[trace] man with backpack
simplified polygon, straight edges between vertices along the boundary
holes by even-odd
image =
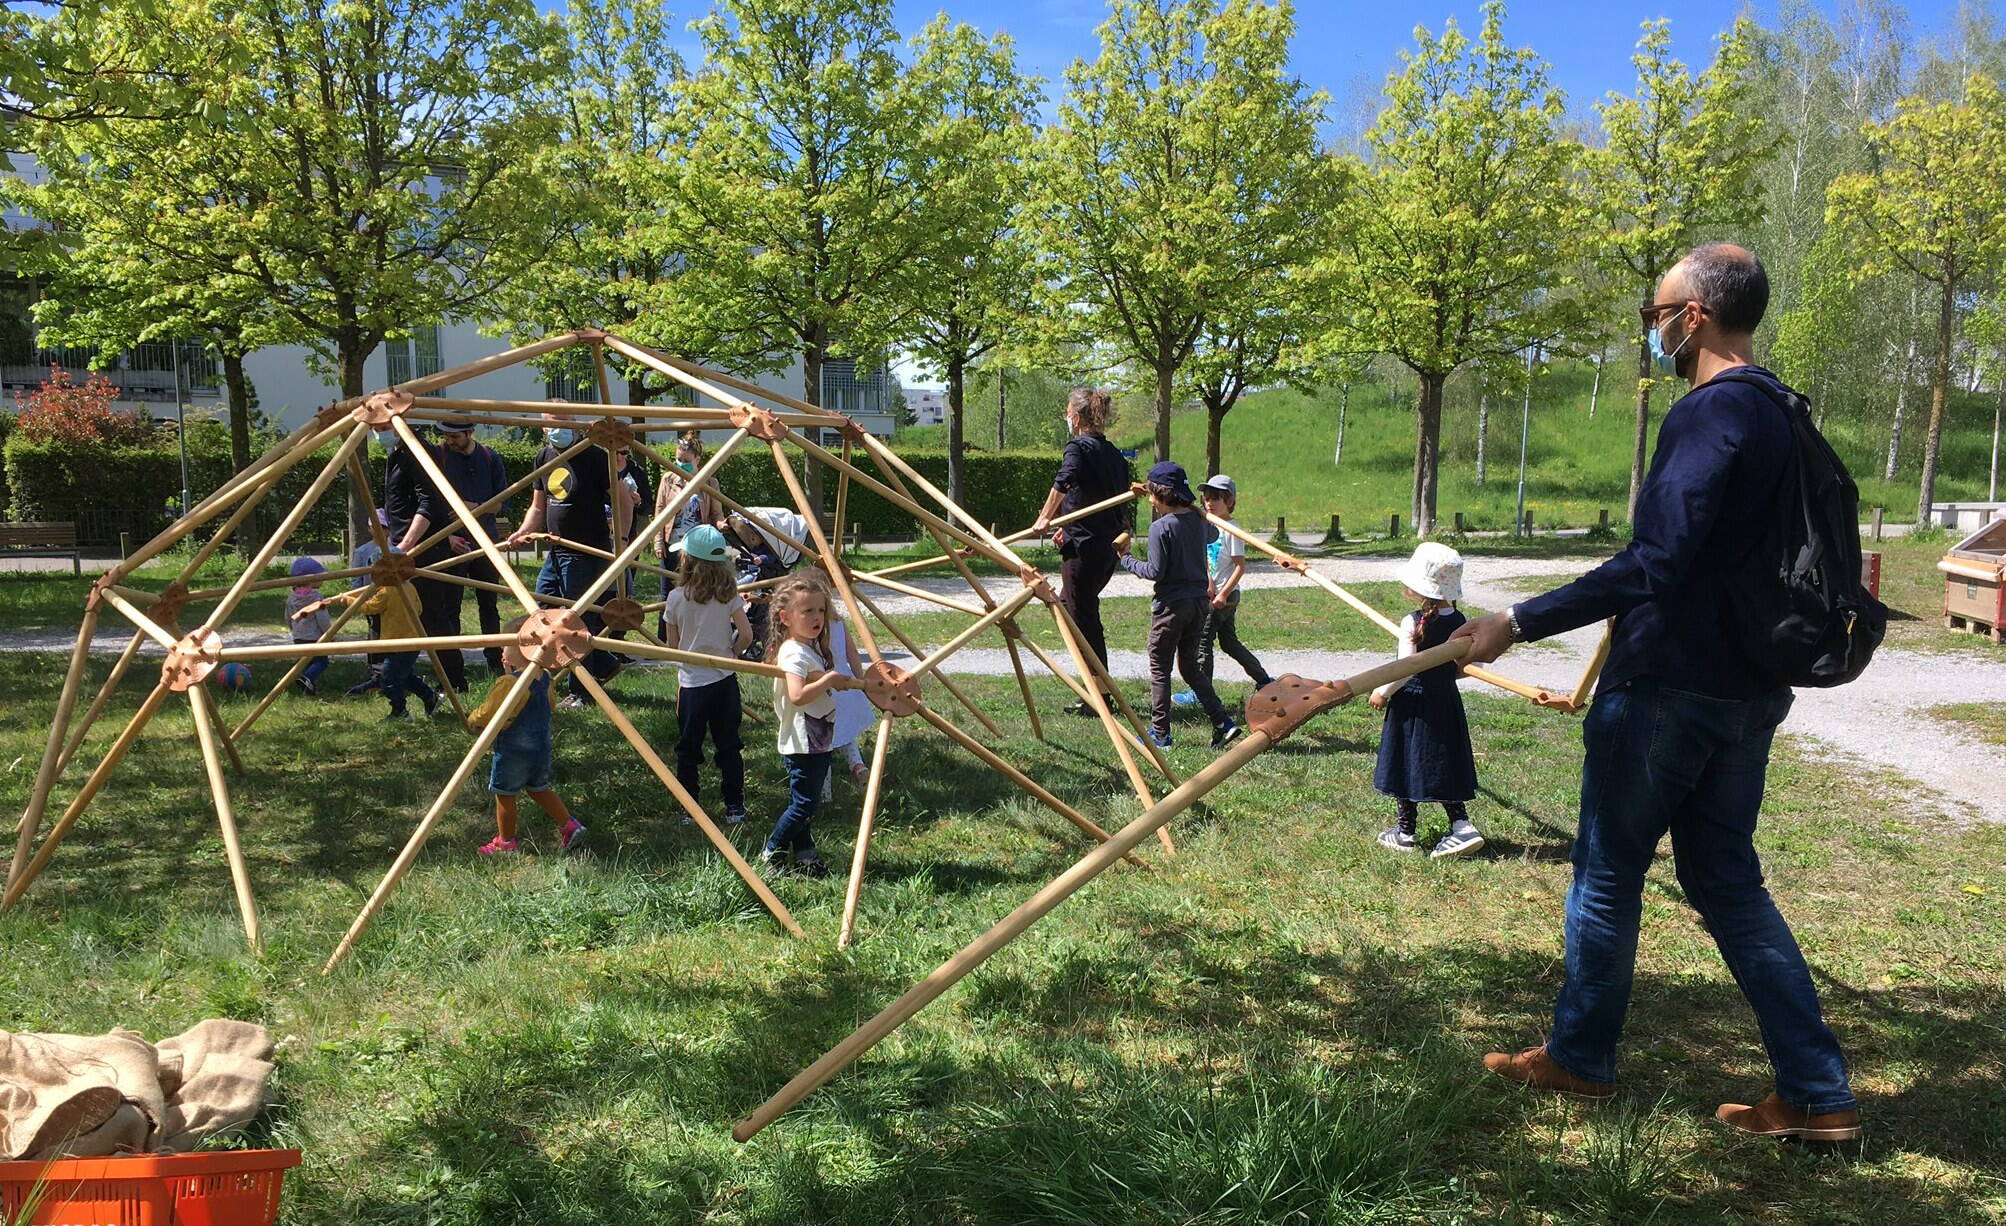
[[[1667,413],[1634,516],[1634,539],[1622,553],[1568,585],[1462,627],[1453,637],[1473,644],[1465,663],[1488,663],[1516,642],[1537,640],[1615,616],[1614,642],[1585,724],[1580,816],[1565,912],[1565,976],[1547,1043],[1528,1052],[1486,1055],[1487,1069],[1532,1088],[1598,1099],[1615,1093],[1616,1051],[1631,996],[1645,878],[1660,840],[1670,832],[1679,886],[1705,923],[1754,1013],[1775,1074],[1775,1091],[1757,1105],[1723,1104],[1716,1118],[1744,1134],[1838,1143],[1860,1137],[1860,1118],[1838,1042],[1822,1018],[1818,994],[1793,934],[1766,890],[1753,842],[1773,734],[1792,704],[1791,684],[1831,685],[1856,676],[1877,642],[1886,612],[1858,589],[1857,494],[1811,425],[1802,400],[1752,360],[1752,334],[1769,302],[1767,275],[1752,252],[1718,243],[1696,249],[1666,274],[1642,316],[1658,369],[1693,386]]]

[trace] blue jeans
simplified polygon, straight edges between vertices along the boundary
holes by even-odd
[[[1572,852],[1574,875],[1565,910],[1566,980],[1556,1005],[1548,1052],[1566,1070],[1596,1083],[1615,1081],[1615,1054],[1631,995],[1645,876],[1661,837],[1670,832],[1678,882],[1707,927],[1756,1018],[1783,1102],[1816,1113],[1855,1107],[1840,1046],[1822,1018],[1817,991],[1790,929],[1765,888],[1753,842],[1773,734],[1792,704],[1788,689],[1740,702],[1695,695],[1646,679],[1597,696],[1585,722],[1580,824]]]
[[[311,657],[302,672],[301,677],[309,684],[315,684],[330,665],[330,657],[322,655]]]
[[[765,850],[774,854],[791,848],[797,857],[814,855],[815,850],[811,828],[812,820],[819,806],[823,786],[832,764],[833,753],[782,754],[789,776],[789,802],[765,845]]]
[[[417,696],[429,711],[438,700],[438,695],[414,672],[418,653],[412,651],[386,654],[382,657],[381,690],[387,699],[392,713],[401,714],[407,710],[407,694]]]
[[[539,594],[574,600],[585,592],[605,571],[607,560],[555,546],[547,553],[534,590]],[[610,652],[596,648],[588,653],[583,665],[594,677],[603,681],[617,671],[617,663]],[[594,636],[604,636],[604,621],[597,613],[586,612],[581,615],[585,625]],[[574,675],[568,687],[568,693],[583,698],[586,692]],[[603,603],[614,595],[610,590],[593,603]]]

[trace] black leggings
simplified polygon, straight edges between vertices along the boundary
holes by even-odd
[[[1399,830],[1410,837],[1416,833],[1420,802],[1406,799],[1397,799]],[[1465,802],[1442,802],[1442,806],[1452,823],[1468,821]]]

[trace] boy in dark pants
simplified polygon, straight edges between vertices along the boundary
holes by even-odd
[[[1166,461],[1151,467],[1147,487],[1157,518],[1150,528],[1147,561],[1138,562],[1126,553],[1126,535],[1116,540],[1121,568],[1155,584],[1149,640],[1152,712],[1150,738],[1159,748],[1170,748],[1171,664],[1174,656],[1178,672],[1193,691],[1214,729],[1213,748],[1223,747],[1243,731],[1226,712],[1197,660],[1208,614],[1206,546],[1218,533],[1195,509],[1195,499],[1181,465]]]

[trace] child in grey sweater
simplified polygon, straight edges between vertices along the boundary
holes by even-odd
[[[1120,566],[1155,585],[1148,645],[1151,676],[1151,741],[1160,748],[1170,748],[1171,666],[1174,657],[1177,671],[1196,696],[1214,729],[1213,748],[1222,748],[1243,732],[1227,713],[1197,659],[1207,619],[1208,542],[1218,533],[1195,508],[1196,500],[1181,465],[1166,461],[1151,467],[1147,487],[1157,516],[1149,531],[1147,560],[1139,561],[1127,555],[1125,539],[1117,539]]]

